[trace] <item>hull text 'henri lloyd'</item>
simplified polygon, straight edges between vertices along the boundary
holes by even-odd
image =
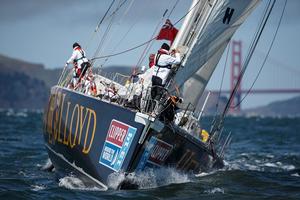
[[[119,171],[126,156],[136,132],[136,128],[132,127],[128,125],[113,119],[110,125],[102,151],[99,161],[99,163],[115,171]]]

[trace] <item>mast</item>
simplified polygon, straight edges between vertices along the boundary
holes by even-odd
[[[186,16],[182,25],[172,45],[171,49],[174,49],[179,47],[180,46],[184,45],[184,44],[191,32],[191,30],[193,23],[192,23],[194,20],[196,16],[196,12],[197,12],[199,8],[200,2],[199,0],[193,0],[193,1],[188,11],[190,12],[186,15]]]

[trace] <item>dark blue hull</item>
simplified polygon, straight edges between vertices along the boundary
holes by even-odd
[[[222,167],[223,163],[211,150],[200,141],[182,130],[172,126],[165,125],[158,121],[154,121],[145,115],[130,110],[117,105],[113,104],[60,87],[53,87],[51,93],[48,105],[45,111],[44,120],[44,137],[49,156],[56,170],[63,173],[73,172],[80,175],[87,182],[95,183],[103,188],[107,189],[108,176],[115,172],[123,172],[127,173],[151,168],[164,166],[173,167],[179,170],[190,171],[197,173],[210,170],[215,167]]]

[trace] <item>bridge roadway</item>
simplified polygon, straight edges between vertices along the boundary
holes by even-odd
[[[251,94],[279,94],[277,93],[285,94],[300,93],[300,89],[254,89],[249,92]],[[243,89],[239,91],[238,92],[238,93],[243,94],[247,93],[248,91],[248,90]],[[221,93],[231,93],[231,90],[222,90]],[[210,91],[213,93],[219,93],[219,91],[215,90]]]

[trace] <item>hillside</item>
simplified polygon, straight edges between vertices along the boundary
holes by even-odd
[[[43,65],[41,64],[36,64],[21,60],[7,57],[2,55],[0,55],[0,66],[1,74],[9,74],[11,75],[15,73],[20,73],[31,78],[43,81],[46,85],[48,87],[50,87],[56,83],[58,79],[61,69],[45,69]]]
[[[59,78],[62,68],[52,69],[47,69],[41,64],[37,64],[12,58],[0,54],[0,108],[13,108],[20,109],[24,108],[29,109],[40,109],[44,108],[48,98],[51,86],[55,85]],[[113,67],[102,68],[102,74],[109,74],[116,71],[123,74],[130,74],[132,69],[128,67],[111,66]]]
[[[30,77],[23,73],[14,72],[7,74],[0,73],[0,102],[1,108],[15,108],[20,109],[24,108],[33,109],[38,109],[43,108],[48,98],[48,88],[43,81]]]
[[[0,55],[0,108],[15,108],[19,109],[23,108],[34,109],[39,109],[43,108],[48,98],[48,94],[51,82],[51,78],[54,77],[49,77],[47,82],[46,74],[52,74],[52,69],[50,73],[40,64],[34,64]]]
[[[254,108],[242,110],[241,113],[234,113],[234,115],[243,116],[255,116],[276,117],[293,117],[300,116],[300,96],[298,96],[287,100],[277,101],[276,101],[264,106],[261,106]],[[218,101],[218,95],[214,94],[215,95],[211,95],[204,111],[205,115],[215,115],[216,111],[216,104]],[[223,111],[227,102],[227,98],[225,97],[220,97],[218,108],[218,112]],[[206,93],[203,98],[200,99],[199,105],[202,105],[205,99]]]
[[[244,115],[253,116],[251,115],[258,116],[256,115],[263,116],[269,116],[273,117],[280,116],[292,116],[292,117],[296,116],[300,116],[300,96],[299,96],[286,100],[273,102],[265,106],[244,110],[243,113]]]
[[[0,108],[13,108],[42,109],[46,103],[49,95],[50,87],[56,84],[62,69],[47,69],[41,64],[36,64],[0,55]],[[284,101],[274,102],[268,105],[256,108],[244,110],[241,114],[244,115],[278,116],[300,116],[300,96]],[[111,77],[112,72],[118,72],[127,75],[131,74],[132,68],[128,67],[114,66],[111,66],[101,69],[101,74]],[[206,107],[204,113],[208,115],[214,115],[216,112],[216,104],[218,101],[218,95],[215,94],[210,97]],[[227,97],[221,97],[219,100],[219,104],[218,108],[219,112],[223,109],[227,101]],[[200,99],[198,107],[200,110],[205,98],[206,94]],[[93,71],[99,72],[98,68]]]

